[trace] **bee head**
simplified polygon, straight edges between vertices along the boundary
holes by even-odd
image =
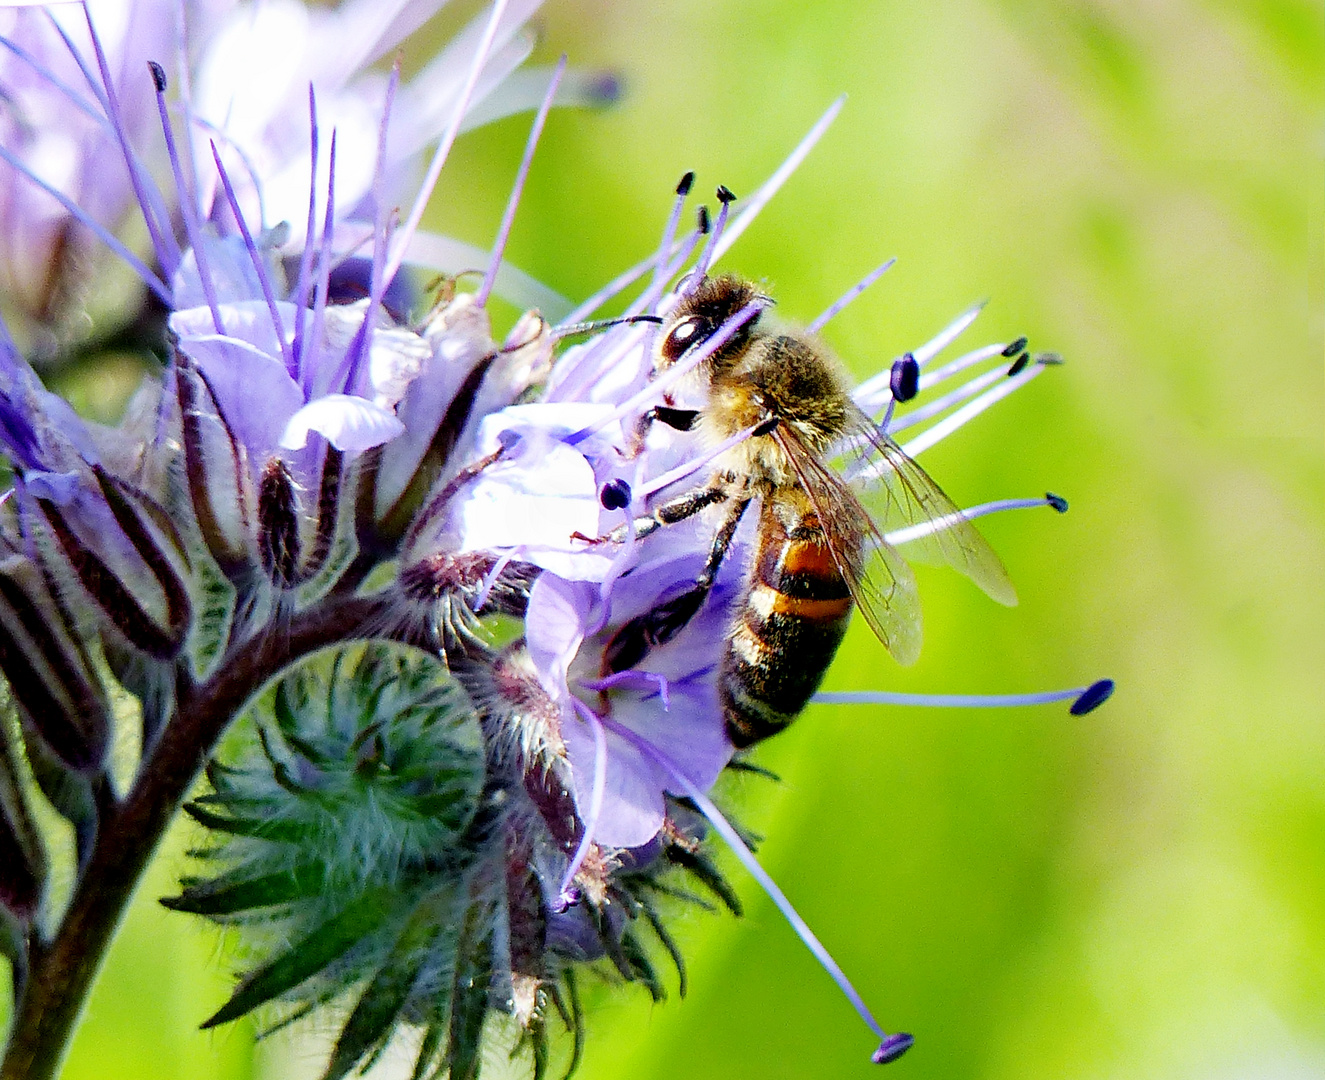
[[[751,283],[733,275],[704,279],[683,299],[667,322],[659,347],[659,366],[665,368],[676,362],[691,349],[700,346],[719,331],[725,323],[753,302],[767,301]],[[720,367],[732,361],[744,351],[758,318],[757,314],[740,327],[707,362],[714,367]]]

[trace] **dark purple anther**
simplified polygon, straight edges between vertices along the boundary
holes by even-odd
[[[600,492],[600,503],[606,509],[611,511],[624,509],[630,505],[632,498],[632,492],[629,484],[622,479],[618,478],[604,484]]]
[[[724,185],[719,185],[716,190],[716,198],[724,205],[734,201],[738,198],[731,190]]]
[[[872,1055],[871,1059],[874,1064],[886,1064],[896,1060],[908,1051],[914,1043],[914,1037],[908,1033],[900,1032],[889,1036],[884,1040]]]
[[[1016,358],[1007,371],[1007,376],[1010,377],[1017,375],[1027,367],[1031,358],[1029,352],[1022,352]]]
[[[1046,492],[1045,497],[1047,504],[1060,514],[1068,512],[1069,507],[1068,501],[1064,498],[1051,492]]]
[[[559,894],[548,906],[553,914],[563,914],[579,903],[581,896],[579,889],[575,888],[570,888]]]
[[[698,210],[697,219],[699,233],[706,236],[711,230],[710,214],[707,205],[701,204]]]
[[[1072,716],[1083,716],[1097,708],[1109,699],[1114,692],[1115,684],[1112,679],[1102,679],[1089,686],[1073,703],[1069,710]]]
[[[1002,351],[1002,356],[1009,358],[1013,357],[1025,350],[1028,343],[1028,338],[1023,335],[1007,345]]]
[[[919,388],[919,366],[913,355],[909,352],[893,363],[890,375],[890,388],[894,400],[899,403],[907,402],[917,395]]]
[[[167,88],[167,78],[163,67],[155,61],[148,60],[148,64],[153,80],[155,89],[157,93],[164,93]]]
[[[505,429],[498,434],[497,438],[497,442],[500,448],[503,453],[508,453],[522,441],[523,437],[520,433],[512,429]]]
[[[695,172],[692,170],[685,173],[680,180],[676,188],[676,195],[683,197],[688,195],[695,179]]]
[[[621,77],[614,72],[605,72],[596,79],[592,85],[591,96],[594,104],[604,106],[615,104],[621,97],[623,93],[623,86]]]

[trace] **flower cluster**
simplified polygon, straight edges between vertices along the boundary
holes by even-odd
[[[52,15],[0,39],[31,77],[23,108],[38,118],[43,95],[76,102],[124,167],[114,198],[92,199],[78,177],[112,171],[89,159],[56,178],[21,139],[1,150],[14,182],[68,233],[97,235],[141,277],[145,308],[161,311],[165,363],[113,430],[86,423],[43,386],[13,336],[0,341],[0,441],[14,477],[0,507],[0,661],[11,706],[0,741],[0,940],[13,964],[18,1005],[2,1076],[51,1076],[105,944],[157,839],[204,769],[210,789],[185,807],[212,837],[171,908],[251,927],[253,964],[209,1026],[258,1009],[276,1025],[349,1000],[326,1076],[340,1077],[376,1058],[402,1027],[421,1031],[414,1075],[475,1075],[487,1018],[509,1017],[540,1075],[549,1063],[549,1011],[582,1040],[576,970],[612,971],[662,996],[649,937],[684,970],[665,922],[668,903],[695,883],[740,913],[707,848],[715,832],[768,892],[875,1033],[880,1064],[906,1052],[911,1036],[887,1033],[709,795],[724,770],[753,769],[732,726],[723,665],[752,592],[759,528],[752,513],[721,524],[700,511],[710,485],[778,434],[776,417],[715,438],[703,372],[747,346],[768,301],[754,290],[686,341],[672,316],[717,282],[717,264],[831,123],[836,103],[773,177],[743,203],[721,187],[717,215],[680,228],[694,177],[683,177],[658,250],[570,313],[529,310],[498,340],[486,306],[495,289],[517,300],[541,294],[500,257],[544,120],[554,102],[599,99],[604,82],[566,70],[503,80],[529,52],[520,28],[531,6],[500,0],[410,84],[365,68],[438,6],[421,2],[382,16],[359,4],[313,15],[291,4],[237,10],[205,5],[193,27],[207,47],[192,51],[172,17],[161,55],[203,59],[141,65],[154,97],[165,186],[156,184],[133,78],[86,5],[79,35]],[[850,403],[889,458],[824,447],[846,461],[842,482],[868,488],[1057,361],[1016,340],[936,362],[978,314],[974,309],[854,391]],[[407,268],[460,269],[472,255],[417,227],[451,143],[465,126],[536,103],[539,111],[500,234],[473,293],[449,279],[426,301]],[[915,591],[902,551],[936,545],[983,513],[1024,506],[1067,507],[1052,495],[878,521],[898,595]],[[79,875],[68,907],[51,911],[46,838],[31,809],[36,788],[75,826]],[[863,690],[861,699],[955,706],[1072,699],[1077,714],[1099,705],[1113,684],[1013,698],[907,697]],[[306,56],[271,87],[254,81],[272,23],[307,29]],[[118,214],[135,202],[146,224],[152,255],[142,260],[115,234]],[[422,148],[438,144],[405,220],[388,210]],[[213,761],[218,740],[243,713],[250,722],[237,755]],[[884,264],[806,329],[810,336],[890,265]],[[620,319],[584,322],[640,282]],[[138,729],[133,761],[111,752],[128,726]],[[995,598],[1011,598],[1003,583],[964,567]],[[38,322],[47,316],[17,296],[9,307]]]

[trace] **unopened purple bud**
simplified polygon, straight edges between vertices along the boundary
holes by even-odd
[[[919,389],[919,366],[913,355],[908,352],[893,364],[890,375],[890,388],[895,401],[902,403],[912,400],[917,394]]]
[[[630,505],[632,498],[631,486],[623,479],[618,478],[604,484],[599,493],[600,503],[605,509],[612,511],[624,509]]]
[[[287,466],[279,459],[274,458],[268,462],[262,477],[258,501],[259,546],[264,568],[275,583],[282,586],[293,584],[296,580],[300,551],[300,543],[297,500],[291,475]]]
[[[1101,679],[1090,686],[1075,700],[1069,710],[1072,716],[1083,716],[1093,711],[1109,699],[1114,692],[1115,684],[1112,679]]]
[[[889,1036],[884,1040],[872,1055],[871,1059],[874,1064],[886,1064],[896,1060],[908,1051],[914,1043],[914,1037],[908,1033],[900,1032]]]

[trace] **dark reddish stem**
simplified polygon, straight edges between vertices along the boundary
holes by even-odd
[[[28,977],[14,1012],[10,1043],[0,1069],[0,1080],[53,1080],[58,1074],[79,1015],[110,942],[150,858],[226,728],[258,691],[291,663],[323,647],[366,637],[385,624],[382,601],[372,597],[347,597],[297,615],[279,631],[234,647],[210,679],[198,684],[181,672],[174,714],[142,766],[131,792],[117,803],[104,782],[99,789],[99,829],[95,845],[55,937],[48,942],[32,939]]]

